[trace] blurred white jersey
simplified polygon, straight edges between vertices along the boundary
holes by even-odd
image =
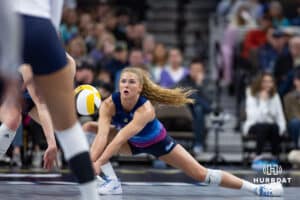
[[[14,7],[17,12],[22,14],[27,15],[38,17],[47,18],[51,19],[50,9],[51,11],[50,5],[50,1],[52,0],[13,0],[14,4]]]
[[[14,2],[14,7],[15,11],[22,14],[36,17],[47,18],[51,20],[57,30],[60,23],[62,11],[63,4],[63,0],[12,0],[13,4]]]

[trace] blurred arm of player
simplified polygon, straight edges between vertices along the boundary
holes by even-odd
[[[48,169],[49,170],[53,167],[56,160],[57,151],[57,147],[54,134],[54,130],[51,118],[47,106],[39,94],[34,85],[33,78],[33,74],[29,65],[23,65],[20,67],[20,71],[23,77],[25,87],[27,88],[30,95],[32,99],[35,104],[35,106],[29,113],[30,117],[31,117],[42,126],[43,131],[45,135],[48,146],[45,152],[44,157],[44,168]]]
[[[147,123],[154,119],[155,117],[155,111],[153,107],[149,101],[147,101],[144,105],[139,108],[134,114],[132,121],[127,124],[124,128],[122,128],[112,141],[105,149],[103,153],[100,157],[94,164],[94,169],[97,175],[100,171],[100,166],[101,166],[107,163],[112,156],[119,152],[119,150],[123,144],[127,142],[129,139],[135,135],[145,127]]]
[[[20,20],[17,14],[13,10],[13,6],[11,0],[0,0],[0,21],[1,29],[0,38],[1,60],[0,58],[1,63],[0,64],[1,74],[6,74],[4,75],[10,77],[7,79],[13,78],[17,79],[18,78],[17,74],[18,68],[21,62],[21,55],[20,57],[21,49],[20,45],[21,43],[21,37],[20,39],[22,29],[21,28]]]

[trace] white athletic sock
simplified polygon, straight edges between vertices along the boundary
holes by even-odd
[[[82,200],[97,200],[99,199],[96,188],[96,184],[93,170],[92,165],[88,151],[89,149],[88,143],[85,135],[82,129],[80,124],[77,122],[76,124],[69,128],[65,130],[61,131],[56,131],[57,138],[63,150],[66,159],[69,163],[71,169],[73,173],[76,177],[79,183],[79,187],[82,195]]]
[[[99,196],[96,191],[96,181],[92,181],[84,184],[80,184],[79,187],[80,190],[82,195],[82,200],[98,200],[100,199]]]
[[[101,170],[104,174],[104,175],[110,179],[114,179],[114,180],[118,179],[114,170],[110,162],[107,162],[107,163],[101,166]]]
[[[85,135],[82,129],[80,124],[77,122],[76,124],[69,128],[62,131],[56,131],[56,135],[59,142],[63,150],[66,160],[68,160],[72,157],[83,152],[88,151],[89,151],[89,146]]]
[[[242,190],[254,193],[256,193],[256,191],[257,185],[254,184],[245,180],[243,180],[243,183],[241,189]]]
[[[13,140],[16,134],[16,131],[10,129],[3,123],[0,127],[0,157],[2,157],[6,152]]]

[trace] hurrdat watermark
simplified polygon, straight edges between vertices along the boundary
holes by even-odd
[[[254,177],[253,179],[253,183],[258,184],[263,184],[279,182],[284,184],[284,183],[288,184],[292,182],[292,178],[290,177],[286,177],[282,176],[283,174],[283,170],[281,166],[277,164],[266,164],[263,168],[263,170],[262,171],[265,176],[261,177]]]

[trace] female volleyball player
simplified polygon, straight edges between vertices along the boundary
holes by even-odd
[[[94,169],[99,175],[101,166],[106,164],[113,155],[117,153],[133,154],[146,153],[152,154],[173,167],[180,169],[188,175],[198,181],[213,185],[219,185],[223,187],[248,191],[260,196],[281,196],[283,193],[283,189],[280,183],[261,185],[256,185],[241,179],[225,171],[210,169],[205,168],[200,164],[179,144],[169,136],[168,136],[164,127],[155,116],[155,112],[152,103],[159,103],[178,106],[188,103],[192,103],[192,100],[188,98],[190,91],[184,91],[178,88],[174,89],[165,89],[155,84],[150,80],[145,72],[140,69],[129,67],[122,71],[119,83],[119,92],[113,94],[103,102],[100,108],[100,117],[98,123],[99,128],[95,139],[91,149],[91,156],[94,163]],[[108,137],[111,122],[120,130],[117,135],[108,144]],[[123,193],[120,189],[117,193]],[[106,193],[112,192],[107,189]]]

